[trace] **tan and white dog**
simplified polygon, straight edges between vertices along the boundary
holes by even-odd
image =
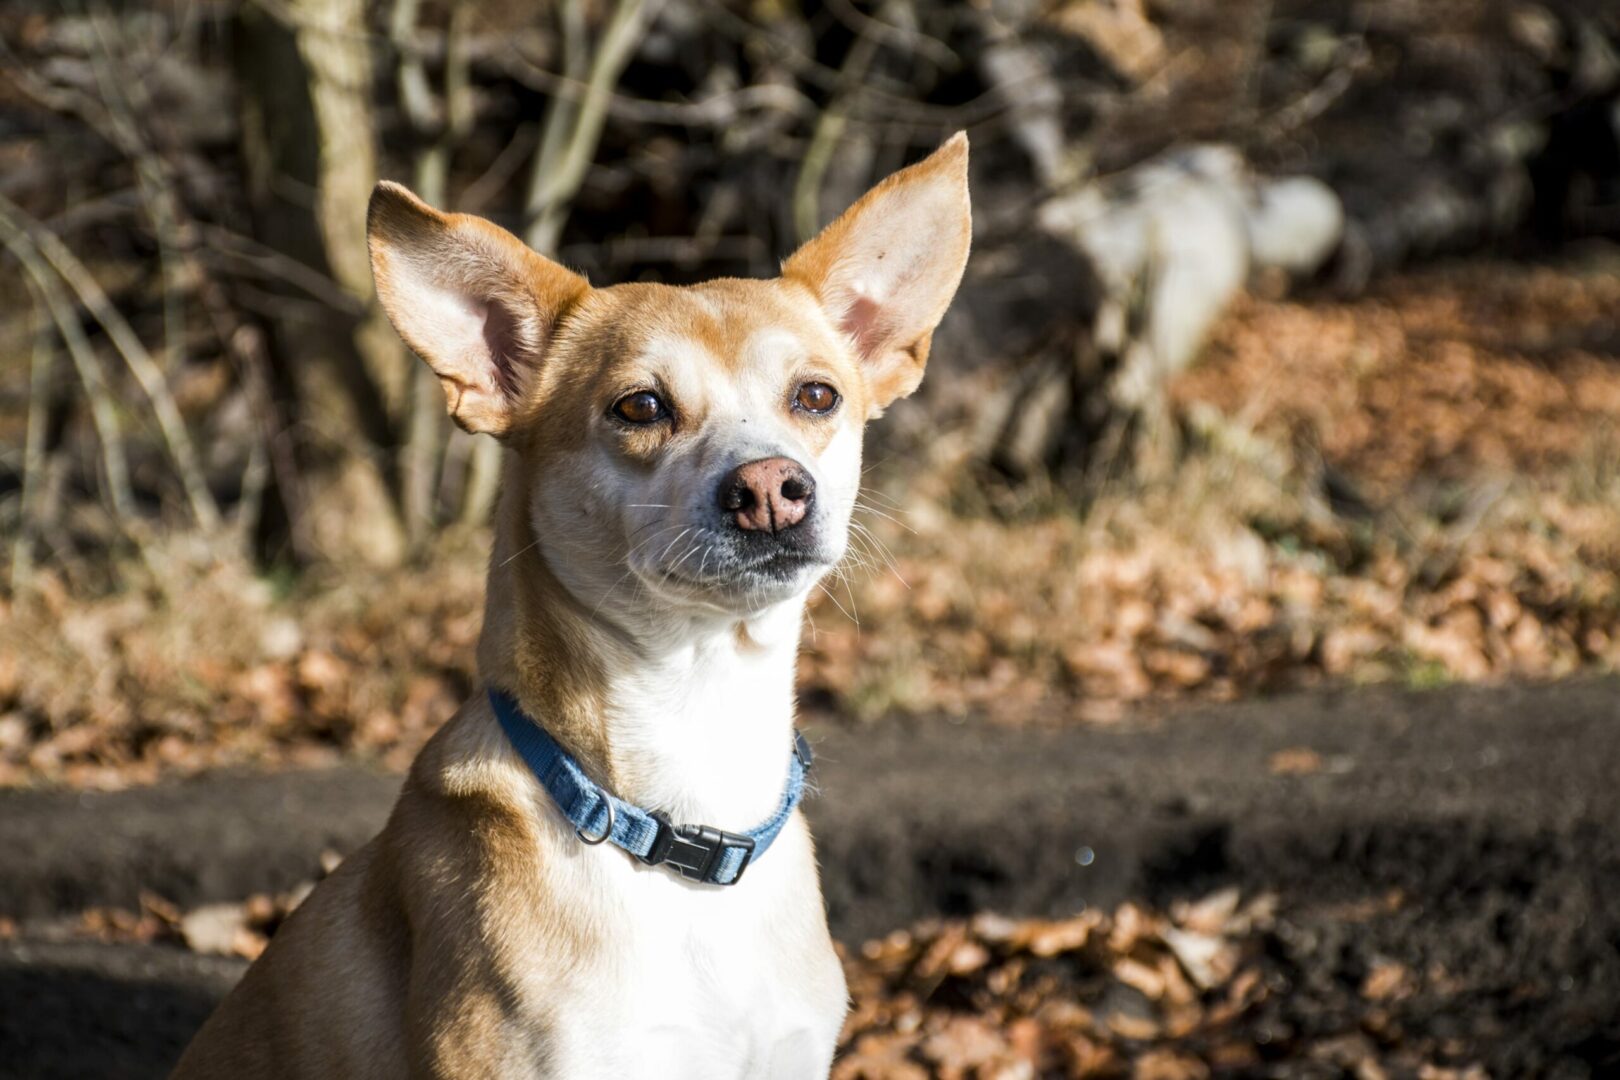
[[[377,186],[368,226],[378,293],[397,330],[441,380],[455,421],[508,447],[478,659],[483,680],[514,698],[606,792],[679,821],[746,830],[779,806],[792,739],[795,656],[806,594],[845,553],[866,421],[920,384],[933,332],[960,282],[971,240],[966,137],[959,134],[926,159],[888,178],[789,259],[776,280],[718,280],[686,288],[637,283],[597,289],[483,219],[438,213],[395,184]],[[340,1077],[797,1078],[827,1075],[846,1006],[846,989],[826,924],[810,836],[800,814],[735,885],[699,884],[612,847],[585,844],[517,752],[481,692],[461,708],[418,756],[385,830],[316,888],[197,1036],[174,1074],[179,1078]]]

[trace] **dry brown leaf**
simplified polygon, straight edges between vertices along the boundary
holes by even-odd
[[[1363,981],[1360,992],[1367,1000],[1378,1001],[1396,1000],[1409,996],[1414,988],[1412,974],[1406,966],[1394,961],[1384,960],[1374,965]]]
[[[928,1070],[908,1057],[914,1041],[889,1033],[861,1035],[852,1049],[837,1060],[831,1073],[832,1080],[929,1080]]]
[[[942,1075],[965,1075],[968,1070],[975,1069],[1009,1053],[1009,1047],[1004,1032],[980,1017],[954,1016],[945,1021],[942,1027],[924,1038],[920,1050],[924,1059],[938,1066]]]
[[[1137,905],[1128,902],[1117,908],[1108,940],[1108,947],[1117,954],[1129,954],[1140,939],[1159,937],[1160,921]]]
[[[1134,1015],[1123,1012],[1113,1012],[1108,1015],[1106,1022],[1108,1028],[1114,1033],[1125,1039],[1146,1042],[1158,1038],[1161,1032],[1161,1027],[1156,1021],[1148,1017]]]
[[[1201,1061],[1190,1055],[1167,1049],[1154,1049],[1146,1052],[1134,1061],[1131,1075],[1134,1080],[1207,1080],[1210,1074],[1207,1066]]]
[[[1481,1066],[1474,1064],[1459,1068],[1442,1066],[1426,1063],[1419,1068],[1418,1073],[1419,1080],[1490,1080],[1489,1074]]]
[[[1072,918],[1057,921],[1035,920],[1030,923],[1023,945],[1029,952],[1038,957],[1050,957],[1084,948],[1089,940],[1092,933],[1101,923],[1101,916],[1088,911]]]
[[[1207,990],[1223,983],[1234,974],[1237,962],[1236,951],[1220,937],[1196,933],[1168,926],[1163,932],[1162,938],[1193,982],[1202,989]]]
[[[1268,769],[1273,775],[1286,776],[1306,776],[1320,772],[1324,767],[1325,762],[1321,754],[1307,747],[1293,747],[1274,752],[1268,758]]]
[[[1214,935],[1225,933],[1229,923],[1237,912],[1242,897],[1241,890],[1234,885],[1211,893],[1194,903],[1182,903],[1172,907],[1173,919],[1183,928],[1195,933]]]
[[[1137,990],[1150,1000],[1157,1001],[1165,995],[1166,989],[1165,979],[1157,968],[1127,957],[1116,961],[1113,970],[1114,977],[1124,984]]]
[[[252,938],[244,905],[232,903],[215,903],[198,908],[182,916],[179,928],[187,947],[195,952],[213,955],[239,955],[242,946]]]
[[[1199,992],[1188,979],[1182,967],[1173,954],[1160,954],[1155,963],[1155,970],[1163,984],[1163,997],[1167,1004],[1173,1006],[1189,1006],[1199,998]]]

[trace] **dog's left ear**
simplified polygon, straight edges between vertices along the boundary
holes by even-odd
[[[966,264],[971,238],[971,214],[967,179],[968,139],[960,132],[925,159],[887,177],[785,262],[782,277],[808,285],[833,323],[849,336],[861,361],[876,414],[894,400],[912,393],[921,381],[934,330],[955,294]]]
[[[585,279],[534,252],[506,230],[471,215],[440,213],[400,185],[384,181],[375,187],[368,211],[368,242],[378,297],[397,331],[440,379],[452,418],[466,430],[504,436],[516,425],[528,405],[560,321],[590,289]]]

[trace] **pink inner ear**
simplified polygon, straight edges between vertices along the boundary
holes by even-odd
[[[493,300],[477,300],[468,296],[459,296],[460,304],[470,317],[477,334],[483,340],[484,362],[489,364],[489,376],[493,377],[497,388],[509,398],[517,397],[518,378],[517,359],[523,344],[517,320],[503,304]]]
[[[517,365],[518,354],[522,346],[520,328],[517,321],[504,305],[498,302],[480,303],[484,314],[483,337],[489,353],[496,381],[502,392],[511,398],[516,396],[519,380]]]
[[[860,353],[864,356],[871,356],[882,343],[883,330],[880,305],[868,296],[859,296],[851,302],[842,319],[842,328],[855,342]]]

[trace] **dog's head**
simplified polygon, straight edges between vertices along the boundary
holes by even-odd
[[[451,415],[464,428],[497,436],[518,454],[530,518],[549,569],[581,600],[597,605],[635,597],[678,608],[701,607],[743,616],[803,594],[843,555],[859,480],[863,425],[921,381],[932,335],[962,276],[970,241],[966,137],[958,135],[926,159],[886,179],[790,258],[776,280],[718,280],[690,287],[632,284],[597,289],[482,218],[439,213],[396,184],[380,184],[373,195],[367,228],[380,301],[402,336],[442,381]]]

